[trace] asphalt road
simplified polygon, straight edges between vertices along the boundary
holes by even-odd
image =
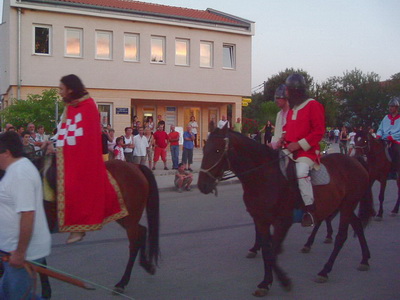
[[[155,276],[148,275],[138,266],[134,267],[131,280],[125,294],[135,299],[151,300],[204,299],[216,300],[227,299],[255,299],[251,294],[264,275],[261,256],[251,259],[244,258],[253,241],[253,225],[241,199],[242,193],[241,184],[220,187],[218,199],[212,195],[203,195],[197,190],[180,194],[173,192],[165,192],[161,194],[161,246],[162,258]],[[311,230],[294,224],[284,244],[284,252],[280,257],[280,263],[292,279],[294,286],[291,292],[283,291],[276,281],[266,299],[380,299],[400,299],[400,217],[388,217],[388,211],[394,206],[396,191],[395,182],[391,181],[387,186],[384,221],[380,222],[372,221],[366,231],[366,235],[372,257],[370,261],[371,268],[367,273],[355,270],[361,259],[361,252],[358,242],[351,233],[335,264],[327,283],[317,284],[312,281],[328,258],[333,245],[323,244],[325,227],[323,225],[310,254],[298,253]],[[112,288],[122,275],[128,256],[128,244],[123,230],[116,224],[110,224],[101,231],[88,234],[83,242],[68,246],[64,245],[67,234],[53,234],[53,249],[48,261],[50,265],[107,287]],[[125,299],[102,290],[88,291],[52,280],[53,299],[67,300],[94,299]],[[374,186],[375,197],[378,188]]]

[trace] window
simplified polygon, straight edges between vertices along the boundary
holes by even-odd
[[[101,124],[103,127],[107,127],[108,124],[112,125],[112,113],[111,115],[112,109],[112,104],[103,103],[99,104],[101,103],[98,104],[98,108],[100,115],[101,120]]]
[[[233,69],[235,68],[235,47],[234,45],[230,45],[224,44],[223,47],[223,66],[224,68]]]
[[[124,60],[127,61],[139,61],[139,35],[137,34],[124,34]]]
[[[187,66],[190,64],[189,55],[189,40],[179,39],[178,38],[175,42],[175,64],[178,65],[183,65]]]
[[[96,56],[94,56],[98,59],[112,59],[112,32],[102,31],[96,31]]]
[[[151,62],[156,63],[165,63],[165,37],[161,37],[153,36],[151,39]]]
[[[213,64],[213,43],[211,42],[202,42],[204,41],[200,42],[200,67],[207,67],[211,68]]]
[[[70,28],[66,28],[65,31],[65,56],[72,57],[82,57],[82,41],[83,31],[82,29]]]
[[[50,55],[51,38],[51,26],[39,25],[34,25],[34,54],[45,55]]]

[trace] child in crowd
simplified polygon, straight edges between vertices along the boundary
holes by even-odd
[[[114,148],[114,158],[120,160],[125,161],[124,150],[123,146],[124,142],[124,141],[123,137],[118,137],[116,140],[116,146]]]
[[[182,188],[184,188],[188,191],[192,190],[191,189],[190,185],[191,185],[193,179],[193,175],[191,173],[187,172],[185,172],[185,164],[181,163],[178,164],[178,169],[175,175],[175,185],[178,190],[179,194],[180,193],[182,192]]]

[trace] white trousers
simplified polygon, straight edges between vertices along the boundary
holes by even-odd
[[[304,162],[297,162],[296,165],[296,170],[300,192],[304,203],[306,206],[310,205],[314,203],[314,198],[311,180],[311,179],[309,175],[310,165]]]

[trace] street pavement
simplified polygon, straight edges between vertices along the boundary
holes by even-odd
[[[161,231],[160,236],[161,258],[156,275],[151,276],[136,264],[133,270],[131,281],[126,290],[126,295],[137,300],[239,300],[255,299],[251,294],[263,277],[263,264],[260,254],[254,259],[244,258],[253,242],[254,232],[252,221],[243,204],[241,184],[220,187],[218,196],[201,194],[198,190],[179,194],[171,191],[166,191],[160,194]],[[297,224],[293,225],[284,243],[284,252],[279,258],[280,264],[293,281],[293,291],[285,292],[276,281],[266,299],[327,300],[377,300],[386,300],[399,299],[400,287],[398,281],[400,277],[400,241],[398,233],[400,229],[400,217],[388,217],[388,211],[393,208],[397,193],[395,181],[390,181],[387,186],[384,220],[380,222],[371,221],[366,230],[366,236],[371,252],[370,269],[367,273],[355,270],[361,259],[360,246],[350,230],[347,241],[338,257],[327,283],[318,285],[313,280],[326,262],[332,249],[332,245],[323,244],[325,229],[324,224],[309,255],[298,253],[311,231]],[[48,259],[49,265],[110,288],[112,288],[122,275],[128,258],[128,244],[124,230],[115,223],[111,223],[99,231],[89,233],[82,242],[72,245],[65,245],[66,234],[54,234],[52,253]],[[102,290],[87,291],[52,279],[53,299],[62,300],[82,300],[93,299],[98,300],[125,299]],[[333,223],[335,234],[337,231],[337,218]],[[379,189],[374,185],[375,198]]]

